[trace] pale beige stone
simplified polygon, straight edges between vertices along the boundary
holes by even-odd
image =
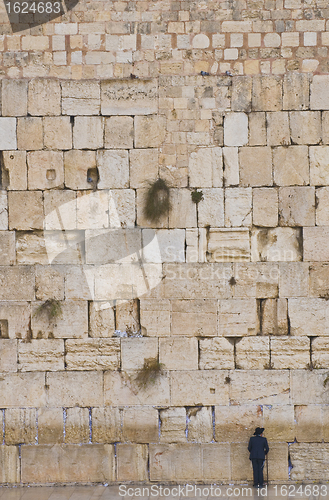
[[[290,146],[289,148],[279,147],[274,149],[273,155],[274,175],[274,180],[276,184],[280,186],[299,185],[304,185],[309,184],[309,175],[308,152],[307,146]]]
[[[29,82],[28,93],[28,113],[33,116],[46,116],[61,115],[61,106],[60,102],[61,98],[60,82],[55,79],[43,79],[33,79]]]
[[[304,261],[329,261],[329,248],[328,246],[329,230],[328,226],[321,226],[319,227],[307,227],[303,229],[303,245]]]
[[[122,432],[124,441],[128,441],[136,443],[142,443],[159,442],[158,410],[152,407],[130,407],[128,408],[124,408],[123,413],[123,425]]]
[[[125,85],[119,80],[109,80],[101,82],[101,113],[104,115],[144,115],[158,113],[158,92],[156,79],[147,79],[145,80],[126,80]]]
[[[79,191],[77,194],[77,229],[101,230],[104,228],[108,228],[109,222],[108,212],[109,210],[109,199],[107,191],[99,191],[93,192]],[[86,243],[88,240],[94,233],[86,233]]]
[[[287,465],[288,459],[288,443],[271,443],[271,453],[268,454],[268,479],[271,480],[271,478],[277,481],[283,481],[288,482],[289,478],[289,474]]]
[[[310,166],[310,181],[312,185],[325,185],[329,184],[329,165],[328,156],[329,146],[312,146],[309,148]]]
[[[89,408],[67,408],[66,412],[65,431],[65,443],[74,444],[89,443]]]
[[[0,150],[10,150],[17,149],[17,135],[16,118],[12,117],[0,117]]]
[[[62,81],[62,111],[64,115],[98,115],[100,112],[100,83],[97,81],[86,80],[88,81]]]
[[[223,170],[222,149],[217,147],[215,148],[200,148],[195,152],[191,152],[189,160],[189,185],[196,188],[205,187],[222,187],[223,183]]]
[[[240,169],[240,186],[265,186],[273,184],[272,177],[272,153],[270,147],[246,147],[240,149],[239,153]]]
[[[224,198],[223,189],[219,188],[206,188],[201,191],[203,191],[204,199],[199,203],[198,208],[198,223],[199,227],[211,226],[216,227],[224,227]]]
[[[232,111],[238,111],[251,112],[251,104],[252,82],[252,78],[244,76],[237,76],[232,79]]]
[[[9,301],[11,302],[3,302],[3,300],[0,304],[0,320],[3,320],[1,326],[1,337],[4,338],[14,339],[17,338],[26,338],[30,332],[29,322],[30,323],[31,308],[29,302],[22,302],[24,303]],[[16,365],[14,370],[16,372]]]
[[[285,405],[289,403],[290,399],[290,385],[289,370],[235,370],[230,373],[231,382],[230,383],[230,400],[231,404],[255,404],[269,405],[276,404]]]
[[[27,80],[19,79],[12,79],[8,80],[4,79],[2,83],[2,116],[27,116],[27,90],[28,84]]]
[[[26,408],[24,409],[18,408],[5,409],[5,441],[6,445],[19,444],[30,444],[35,445],[37,438],[37,428],[36,421],[37,411],[33,408]]]
[[[188,422],[187,426],[188,432],[188,442],[197,442],[208,443],[213,440],[213,424],[212,407],[197,407],[195,408],[189,408],[187,412]]]
[[[317,480],[321,482],[327,480],[329,477],[328,469],[326,465],[327,460],[329,460],[329,445],[325,443],[292,443],[289,448],[289,451],[292,464],[291,479],[295,481],[303,481],[308,480],[317,481]]]
[[[253,80],[252,99],[252,104],[253,110],[258,111],[280,111],[282,108],[282,81],[280,77],[272,76],[262,76],[255,76]]]
[[[290,114],[290,120],[291,138],[294,144],[319,144],[321,137],[321,116],[320,112],[302,111],[291,111]]]
[[[236,113],[238,112],[225,115],[224,122],[224,145],[232,147],[233,146],[245,146],[248,142],[248,115],[244,113]]]
[[[171,335],[205,336],[217,336],[217,303],[213,300],[172,300],[172,314]]]
[[[302,369],[310,366],[310,342],[309,338],[301,337],[281,337],[279,338],[271,338],[271,361],[274,369]]]
[[[328,81],[328,75],[315,75],[312,82],[310,86],[310,108],[315,109],[324,110],[329,109],[329,104]]]
[[[142,331],[149,337],[166,336],[170,336],[170,304],[169,300],[161,299],[163,300],[141,298],[140,303],[140,322]]]
[[[2,285],[0,292],[0,300],[19,301],[30,301],[34,299],[34,269],[28,266],[14,266],[7,267],[3,266],[0,270],[0,281]],[[18,310],[12,309],[8,314],[13,314],[18,313]],[[5,303],[5,308],[11,304]],[[6,317],[2,319],[8,319]],[[14,334],[12,338],[15,338]],[[18,320],[17,324],[19,324]]]
[[[160,417],[160,442],[165,443],[186,442],[186,408],[176,407],[175,408],[171,408],[160,410],[159,419]]]
[[[250,260],[250,243],[249,230],[240,228],[234,229],[210,229],[208,235],[207,258],[208,262],[221,262],[244,261]]]
[[[133,120],[132,116],[114,116],[105,119],[105,148],[110,149],[128,149],[133,148],[134,137]]]
[[[231,454],[231,478],[236,481],[243,482],[251,480],[253,476],[252,473],[252,465],[250,460],[246,451],[247,443],[232,443],[230,448]]]
[[[158,344],[157,339],[149,338],[130,338],[126,339],[122,339],[121,347],[122,367],[123,370],[137,369],[141,369],[144,365],[145,359],[154,358],[158,358]]]
[[[0,483],[19,483],[20,479],[20,467],[19,450],[17,446],[12,446],[0,445],[0,459],[2,465],[0,475]]]
[[[136,148],[156,148],[161,146],[165,138],[166,132],[166,121],[164,117],[155,115],[149,116],[136,116],[134,120],[134,144]]]
[[[97,302],[93,301],[90,305],[89,315],[90,329],[89,335],[94,338],[103,337],[112,337],[115,329],[114,309],[112,302]]]
[[[117,466],[117,481],[146,481],[148,477],[147,465],[148,461],[148,449],[146,444],[127,444],[119,443],[116,448]]]
[[[316,226],[329,226],[329,188],[327,187],[322,187],[315,190],[316,202]]]
[[[236,344],[236,368],[248,370],[251,369],[265,369],[270,367],[270,352],[269,337],[246,337],[239,340]]]
[[[284,406],[280,405],[263,405],[263,415],[264,417],[263,424],[266,430],[265,432],[268,440],[292,442],[295,438],[296,433],[295,428],[295,414],[293,405],[288,405]]]
[[[266,299],[261,305],[262,331],[262,335],[288,335],[288,306],[287,299]]]
[[[223,175],[225,187],[231,186],[235,186],[239,184],[239,168],[238,147],[224,147],[222,149],[224,169]]]
[[[252,205],[252,188],[226,188],[225,191],[225,227],[233,227],[250,226],[252,221],[251,219]]]
[[[151,183],[157,180],[158,176],[158,149],[134,149],[129,152],[130,176],[130,188],[144,188],[148,187],[148,183]],[[129,175],[129,169],[128,171],[128,177]],[[113,173],[116,175],[116,172]]]
[[[329,306],[325,299],[317,298],[289,298],[288,303],[291,332],[292,335],[305,335],[316,336],[320,334],[323,335],[328,335],[329,333],[327,322]]]
[[[135,191],[131,189],[114,189],[109,192],[109,227],[113,228],[117,228],[134,227],[136,218],[135,195]]]
[[[66,190],[52,190],[44,192],[44,211],[45,215],[44,226],[44,230],[59,230],[64,231],[76,229],[76,194],[74,191]]]
[[[41,232],[36,233],[21,233],[17,236],[16,243],[16,256],[17,264],[38,264],[47,265],[49,261],[46,248],[44,236]]]
[[[253,218],[253,224],[257,226],[274,227],[278,225],[278,193],[277,189],[273,188],[254,188],[253,191],[253,197],[252,204],[253,210],[252,214]]]
[[[66,300],[60,303],[61,309],[60,313],[50,321],[46,310],[42,307],[36,314],[36,312],[41,303],[34,303],[32,310],[32,315],[31,326],[34,338],[36,338],[39,332],[47,338],[50,333],[52,334],[54,338],[84,338],[88,336],[88,318],[87,303],[82,301]]]
[[[43,135],[42,118],[32,117],[28,116],[23,118],[18,118],[17,123],[17,148],[23,150],[38,150],[43,148]],[[11,149],[9,148],[2,148],[5,149]]]
[[[46,484],[50,479],[55,483],[98,483],[114,481],[115,477],[114,454],[114,449],[112,445],[92,444],[85,444],[83,445],[56,445],[52,446],[42,445],[33,447],[29,446],[22,447],[22,482],[27,483]]]
[[[174,406],[191,406],[228,404],[229,396],[229,387],[225,380],[228,375],[227,370],[208,370],[205,372],[197,371],[171,371],[171,404]]]
[[[42,193],[37,191],[29,192],[22,192],[19,191],[15,192],[9,192],[8,195],[9,221],[9,229],[24,230],[28,230],[43,229],[43,200]]]
[[[257,305],[255,299],[228,299],[226,300],[219,300],[219,335],[224,337],[231,336],[257,335],[259,328],[259,322],[257,314]]]
[[[8,230],[8,199],[7,192],[5,191],[0,191],[0,230]]]
[[[327,401],[328,394],[326,389],[325,382],[327,375],[327,370],[319,369],[311,371],[298,369],[298,370],[291,370],[291,402],[295,405],[299,405],[322,404]],[[307,391],[305,391],[305,387],[308,387]]]
[[[308,263],[303,263],[282,262],[280,265],[280,272],[279,283],[280,297],[304,297],[308,296],[309,292],[309,267]]]
[[[318,442],[322,443],[323,437],[323,431],[321,406],[309,404],[310,405],[295,406],[296,432],[296,438],[298,442],[312,442],[310,443]]]
[[[313,263],[309,268],[309,272],[310,296],[316,297],[327,298],[328,294],[329,287],[328,278],[329,278],[328,273],[329,269],[328,264],[324,263]]]
[[[29,407],[35,407],[45,406],[46,398],[45,377],[44,373],[39,372],[37,373],[8,373],[5,377],[0,380],[0,384],[1,404],[3,408],[9,408],[16,407],[20,408]]]
[[[64,299],[64,276],[63,269],[56,266],[36,266],[36,300],[45,300],[49,299],[62,300]]]
[[[267,145],[270,146],[278,146],[276,145],[286,146],[290,144],[289,116],[287,112],[273,112],[271,113],[266,113],[267,131]]]
[[[70,117],[61,116],[59,117],[44,117],[43,123],[44,135],[44,144],[46,148],[51,149],[59,149],[68,150],[72,149],[72,126],[70,121]]]
[[[322,140],[323,144],[328,144],[329,142],[329,112],[327,111],[322,111]]]
[[[115,302],[116,305],[115,310],[115,317],[116,329],[121,331],[125,331],[128,336],[130,332],[134,332],[135,336],[140,329],[139,320],[139,312],[138,301],[134,299],[127,301],[121,301],[119,300]]]
[[[159,362],[163,364],[165,369],[170,370],[198,370],[198,340],[195,338],[184,338],[178,337],[173,339],[159,339]]]
[[[176,262],[185,262],[185,230],[181,229],[159,229],[155,230],[151,229],[142,229],[143,253],[143,261],[151,263]]]
[[[283,109],[289,110],[293,109],[298,110],[308,109],[309,105],[309,75],[304,73],[290,72],[284,75],[283,84]],[[288,36],[288,33],[284,34]]]
[[[115,370],[119,368],[120,364],[120,339],[76,339],[73,341],[68,339],[65,344],[65,352],[66,370]]]
[[[24,151],[3,151],[3,162],[4,168],[8,173],[8,185],[7,190],[15,190],[13,191],[22,190],[27,190],[27,175],[26,152]]]
[[[0,245],[1,261],[1,265],[15,265],[15,233],[12,231],[0,231]]]
[[[329,368],[329,342],[327,337],[318,337],[312,339],[311,350],[312,348],[312,365],[317,368]]]
[[[80,189],[84,189],[86,190],[91,188],[90,184],[87,180],[87,174],[89,169],[96,169],[96,155],[94,151],[81,151],[71,150],[64,153],[64,162],[65,184],[66,188],[77,190]]]
[[[300,243],[301,234],[299,229],[290,228],[259,229],[257,228],[252,230],[251,239],[251,260],[255,262],[260,261],[264,262],[267,261],[298,261],[302,260],[302,249]]]
[[[279,224],[282,226],[315,226],[315,187],[285,187],[279,189]]]
[[[31,190],[58,188],[63,188],[64,182],[63,152],[51,151],[36,151],[27,153],[28,177],[28,189]]]
[[[250,112],[249,115],[249,146],[266,146],[267,142],[266,129],[266,117],[265,112]]]
[[[48,397],[47,403],[49,407],[62,406],[64,407],[83,406],[87,407],[92,406],[102,406],[103,402],[103,393],[102,386],[103,374],[99,372],[82,371],[80,372],[53,372],[47,373]]]
[[[39,239],[39,248],[40,256],[45,249],[47,256],[47,264],[79,264],[83,261],[84,255],[84,247],[83,249],[84,236],[81,232],[74,230],[70,231],[44,231],[44,233],[36,233],[32,235],[27,234],[25,239],[35,240],[37,246],[37,236]],[[36,252],[36,260],[38,257],[38,253]],[[68,268],[66,272],[70,272]],[[81,298],[79,296],[75,298]]]
[[[92,408],[92,439],[93,443],[112,443],[117,442],[121,440],[121,414],[119,408],[103,407],[97,408]]]
[[[142,248],[141,239],[141,230],[134,228],[125,228],[120,231],[113,229],[101,229],[95,230],[91,229],[86,232],[86,263],[99,265],[118,262],[133,263],[138,261],[138,255]],[[98,222],[98,227],[101,227],[102,219],[104,215],[104,227],[107,214],[105,209],[107,205],[101,200],[98,206],[96,199],[96,203],[90,207],[89,216],[90,214],[90,220],[80,226],[81,230],[85,226],[93,227],[93,215],[98,216],[98,220],[95,220],[94,227]],[[149,250],[149,261],[151,261],[152,249],[146,246],[143,258],[147,262],[147,250]],[[158,245],[155,245],[156,254],[161,262]],[[148,241],[155,239],[153,231]],[[99,209],[99,214],[95,211]]]
[[[215,406],[215,440],[221,442],[247,442],[255,427],[259,426],[263,427],[263,411],[261,405],[242,405],[221,406]]]
[[[95,150],[103,147],[104,138],[103,137],[104,134],[103,129],[103,117],[87,116],[76,116],[73,129],[73,139],[74,149],[90,149]]]
[[[235,365],[234,360],[234,343],[228,339],[224,338],[215,338],[211,339],[200,339],[199,344],[200,353],[200,357],[199,366],[201,370],[212,369],[234,369]]]
[[[17,372],[17,340],[10,340],[1,335],[0,342],[0,372]],[[3,334],[2,330],[0,334]]]
[[[182,443],[180,444],[163,444],[150,446],[150,477],[151,481],[193,481],[202,475],[202,464],[201,449],[199,444],[192,444]]]
[[[98,189],[127,188],[129,185],[129,171],[128,152],[123,150],[117,150],[115,151],[97,151],[97,165],[99,173],[99,178]]]
[[[38,371],[58,371],[64,369],[64,341],[59,339],[45,339],[47,340],[37,339],[27,343],[24,341],[18,341],[18,355],[19,371],[25,372]]]
[[[170,194],[171,208],[169,214],[169,228],[189,228],[197,226],[197,211],[196,204],[192,200],[191,195],[191,191],[188,189],[171,189]]]

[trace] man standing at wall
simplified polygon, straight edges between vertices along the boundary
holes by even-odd
[[[263,436],[264,428],[257,427],[255,430],[254,435],[250,438],[248,446],[248,450],[250,453],[250,460],[252,461],[254,482],[254,486],[263,487],[263,470],[265,461],[265,457],[269,450],[267,439]]]

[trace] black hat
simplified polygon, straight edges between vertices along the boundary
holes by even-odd
[[[263,433],[264,429],[264,428],[257,427],[255,430],[254,435],[261,435]]]

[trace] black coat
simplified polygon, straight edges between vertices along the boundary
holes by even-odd
[[[268,453],[269,449],[268,443],[266,438],[259,435],[255,435],[257,436],[252,436],[249,441],[248,448],[249,453],[250,451],[250,460],[255,459],[265,459],[265,455]]]

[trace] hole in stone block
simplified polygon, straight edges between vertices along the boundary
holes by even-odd
[[[97,185],[99,181],[99,172],[97,167],[93,167],[95,168],[89,168],[87,172],[87,181],[91,186],[94,190],[97,189]]]
[[[210,394],[215,394],[215,388],[210,388]]]
[[[48,169],[46,173],[46,177],[48,181],[54,181],[56,178],[56,171],[53,169]]]
[[[9,338],[9,331],[8,324],[8,320],[0,320],[0,338]]]
[[[75,117],[74,116],[70,116],[70,122],[73,126],[74,124]]]

